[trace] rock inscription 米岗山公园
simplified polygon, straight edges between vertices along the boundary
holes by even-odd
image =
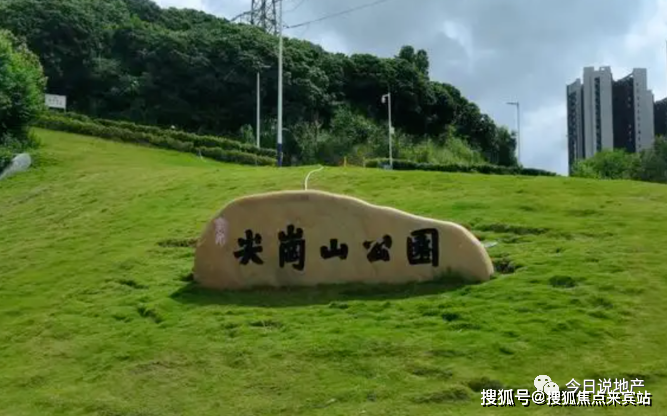
[[[302,286],[354,282],[381,283],[400,283],[429,280],[447,272],[455,272],[475,281],[488,280],[493,272],[492,262],[484,247],[473,234],[458,224],[413,215],[396,209],[374,205],[352,197],[317,191],[281,191],[243,197],[229,203],[206,227],[197,244],[193,274],[196,281],[207,287],[221,289],[237,289],[258,286]]]

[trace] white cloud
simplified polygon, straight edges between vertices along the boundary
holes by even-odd
[[[448,20],[442,23],[442,33],[451,39],[455,40],[463,47],[469,57],[474,54],[474,49],[472,35],[466,25],[458,21]]]
[[[339,53],[343,53],[348,54],[352,52],[348,46],[338,33],[334,32],[323,32],[309,38],[311,42],[321,45],[324,49],[330,52]],[[299,36],[298,29],[296,29],[287,33],[290,36],[301,37],[303,36]]]
[[[563,127],[566,119],[566,109],[562,102],[557,100],[525,113],[525,123],[522,127],[522,137],[520,150],[522,163],[526,166],[532,167],[536,166],[563,174],[567,174],[568,170],[566,131]]]

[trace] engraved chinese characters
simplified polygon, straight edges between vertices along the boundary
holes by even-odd
[[[430,264],[436,268],[439,264],[439,237],[437,229],[433,228],[426,228],[413,231],[407,239],[407,255],[409,264],[413,265],[422,264]]]
[[[278,237],[280,242],[279,249],[279,265],[282,269],[286,263],[292,263],[294,268],[295,269],[300,271],[304,270],[306,249],[305,241],[303,237],[303,230],[300,228],[296,228],[290,224],[287,228],[287,232],[280,231]]]
[[[339,244],[337,239],[330,239],[329,246],[320,246],[320,254],[321,258],[326,260],[335,257],[345,260],[347,258],[349,250],[347,244]]]
[[[355,198],[316,191],[283,191],[243,197],[228,204],[208,223],[197,244],[193,274],[196,281],[207,287],[223,289],[263,286],[302,286],[332,283],[360,282],[373,283],[400,283],[429,280],[451,271],[477,281],[488,280],[493,271],[492,263],[482,244],[466,229],[454,223],[416,216],[391,208],[372,205]]]
[[[405,258],[409,265],[430,265],[436,268],[439,264],[439,234],[436,228],[423,228],[412,231],[406,239],[406,249]],[[279,242],[278,249],[278,267],[283,268],[290,263],[295,270],[304,271],[306,259],[306,240],[304,230],[290,223],[284,231],[280,231],[277,236]],[[238,250],[234,251],[234,256],[239,260],[239,264],[244,266],[252,263],[263,266],[264,262],[258,255],[264,250],[261,245],[263,236],[247,228],[243,237],[237,239],[238,243]],[[376,241],[370,240],[364,241],[358,245],[364,249],[367,261],[371,263],[380,261],[388,263],[391,259],[392,237],[386,234]],[[330,238],[328,245],[319,246],[319,256],[323,261],[335,258],[347,260],[349,252],[349,245],[334,238]]]
[[[239,259],[241,264],[245,265],[252,261],[253,263],[260,264],[264,263],[258,255],[264,250],[261,245],[262,241],[261,235],[253,233],[251,229],[245,230],[245,238],[238,238],[239,249],[233,253],[236,258]]]
[[[384,261],[386,262],[390,260],[390,255],[389,250],[392,245],[392,238],[388,235],[384,235],[380,241],[365,241],[363,245],[368,251],[366,255],[369,262]]]

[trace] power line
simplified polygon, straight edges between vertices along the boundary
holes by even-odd
[[[291,13],[293,12],[303,5],[306,0],[300,0],[298,4],[290,9],[290,10],[285,11],[284,13]]]
[[[308,32],[311,27],[310,24],[307,24],[303,29],[303,31],[299,34],[294,37],[298,38],[303,38],[306,33]]]
[[[332,18],[347,14],[366,8],[381,4],[392,0],[377,0],[374,2],[369,3],[359,6],[355,7],[339,12],[323,16],[323,17],[316,19],[300,23],[295,25],[290,25],[284,27],[291,29],[296,28],[310,24],[320,22]]]

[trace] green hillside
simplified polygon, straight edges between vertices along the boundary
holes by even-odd
[[[662,348],[667,341],[667,268],[664,255],[667,245],[667,187],[645,183],[540,177],[522,177],[330,167],[311,176],[310,188],[344,193],[418,214],[464,223],[483,239],[501,242],[489,250],[501,273],[488,283],[458,288],[435,284],[366,289],[352,287],[216,294],[199,290],[187,279],[193,262],[192,241],[218,209],[235,197],[270,190],[299,189],[310,167],[284,168],[229,165],[187,154],[37,129],[42,144],[35,169],[0,182],[0,410],[2,416],[45,415],[197,415],[399,415],[590,414],[663,414],[667,389],[667,359]],[[530,389],[538,374],[547,374],[562,387],[571,379],[643,378],[654,400],[653,407],[559,408],[532,405],[525,409],[481,408],[481,388]]]
[[[67,109],[99,118],[123,120],[169,128],[173,126],[188,132],[217,135],[254,142],[253,126],[256,114],[256,76],[260,74],[262,147],[274,147],[277,127],[278,38],[250,25],[233,23],[225,18],[190,9],[162,8],[150,0],[2,0],[0,4],[0,27],[25,40],[27,47],[38,56],[47,80],[46,92],[67,96]],[[407,153],[428,158],[422,162],[444,163],[452,146],[494,165],[516,166],[516,137],[506,127],[498,125],[459,89],[445,80],[431,79],[429,57],[425,50],[406,45],[396,49],[394,56],[376,56],[365,53],[348,55],[325,51],[320,45],[287,36],[284,40],[284,154],[286,163],[300,165],[329,162],[341,163],[342,150],[367,158],[383,157],[389,153],[386,137],[387,105],[380,98],[390,92],[395,144]]]

